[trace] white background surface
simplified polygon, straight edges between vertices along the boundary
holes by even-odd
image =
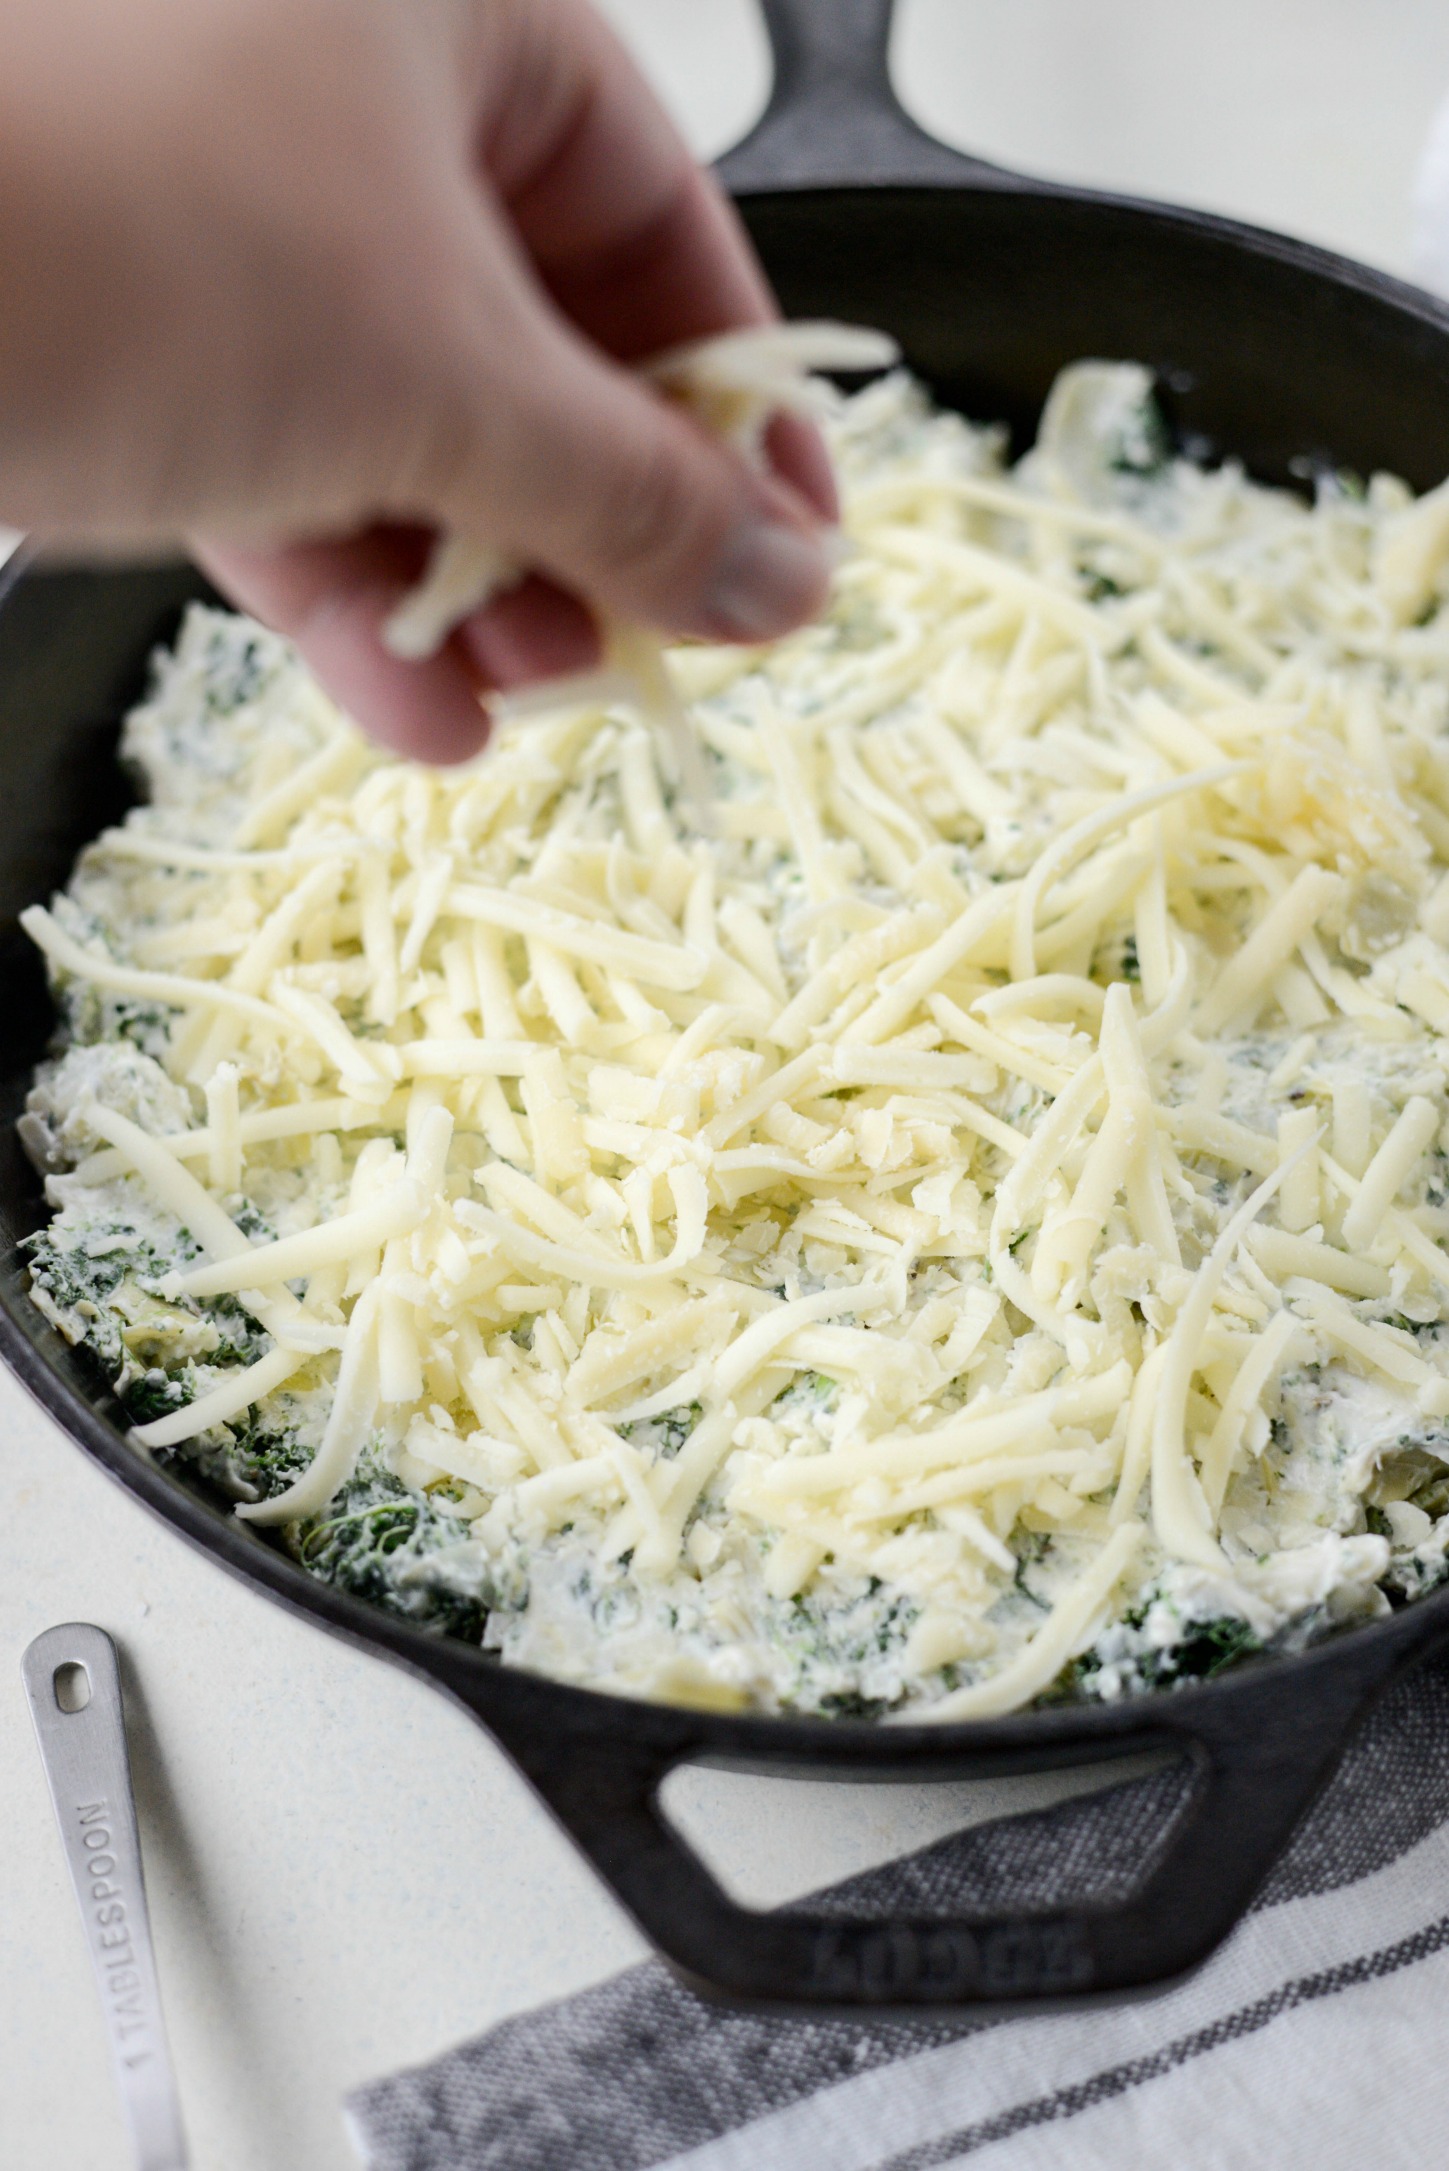
[[[484,1736],[436,1695],[269,1606],[183,1546],[87,1464],[7,1377],[0,1378],[0,1831],[0,2162],[27,2171],[123,2171],[126,2159],[86,1963],[19,1689],[19,1651],[45,1625],[81,1617],[107,1626],[123,1645],[143,1836],[166,2002],[197,2165],[208,2171],[347,2171],[337,2100],[348,2085],[433,2053],[503,2015],[591,1982],[641,1953],[641,1943]],[[1435,104],[1449,84],[1449,9],[1418,0],[962,0],[904,0],[895,61],[906,102],[939,133],[1009,164],[1226,209],[1407,270],[1410,177]],[[698,1777],[684,1783],[688,1811],[741,1891],[765,1901],[889,1856],[991,1808],[980,1796]],[[768,80],[763,41],[747,0],[608,0],[704,155],[720,151],[759,110]]]

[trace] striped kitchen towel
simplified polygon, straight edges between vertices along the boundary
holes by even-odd
[[[348,2122],[367,2171],[931,2171],[956,2164],[995,2171],[1293,2171],[1421,2171],[1449,2149],[1449,1658],[1400,1683],[1369,1721],[1244,1924],[1203,1970],[1171,1993],[1118,2007],[1007,2021],[879,2023],[858,2017],[788,2020],[719,2009],[680,1987],[658,1961],[641,1964],[586,1992],[508,2021],[428,2065],[363,2087],[347,2104]],[[981,1826],[831,1889],[832,1905],[883,1912],[908,1889],[914,1911],[1035,1904],[1128,1888],[1184,1780],[1171,1768],[1030,1815]]]

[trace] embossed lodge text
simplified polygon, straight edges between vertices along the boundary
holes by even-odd
[[[974,1929],[960,1924],[898,1924],[869,1928],[847,1924],[820,1929],[811,1952],[813,1985],[836,1996],[869,2000],[899,1995],[917,2001],[941,1998],[1068,1994],[1088,1987],[1093,1975],[1091,1949],[1083,1925],[1069,1918],[1040,1921],[1028,1919]]]

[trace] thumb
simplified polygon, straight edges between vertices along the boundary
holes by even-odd
[[[778,475],[762,475],[646,383],[591,346],[540,297],[528,296],[515,337],[500,342],[495,324],[474,381],[479,388],[475,424],[453,434],[455,464],[432,496],[442,523],[488,543],[575,593],[607,616],[701,638],[755,642],[782,634],[816,614],[827,596],[829,563],[819,521],[808,501]]]

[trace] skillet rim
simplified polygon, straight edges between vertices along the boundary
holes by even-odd
[[[1092,1748],[1106,1756],[1137,1748],[1153,1731],[1179,1735],[1269,1674],[1278,1682],[1307,1676],[1350,1648],[1401,1665],[1449,1632],[1449,1582],[1379,1618],[1343,1628],[1297,1652],[1252,1655],[1208,1680],[1104,1702],[1088,1700],[1027,1708],[998,1718],[932,1723],[711,1710],[632,1697],[511,1666],[463,1640],[430,1633],[315,1579],[278,1547],[258,1538],[132,1446],[96,1400],[81,1395],[44,1351],[53,1331],[37,1312],[32,1333],[23,1284],[7,1275],[0,1292],[0,1357],[76,1446],[148,1510],[252,1588],[359,1647],[378,1651],[462,1700],[487,1724],[496,1703],[541,1701],[577,1718],[588,1733],[605,1713],[622,1719],[624,1732],[660,1744],[687,1735],[696,1761],[805,1773],[838,1764],[840,1777],[896,1776],[919,1763],[944,1763],[963,1750],[1014,1753]],[[1369,302],[1444,342],[1444,368],[1449,380],[1449,304],[1406,281],[1310,242],[1204,210],[1018,176],[960,156],[956,177],[761,187],[729,174],[746,221],[809,201],[831,210],[922,197],[983,194],[1037,214],[1068,208],[1081,214],[1110,216],[1212,244]],[[23,546],[0,570],[0,613],[23,586],[45,573]]]

